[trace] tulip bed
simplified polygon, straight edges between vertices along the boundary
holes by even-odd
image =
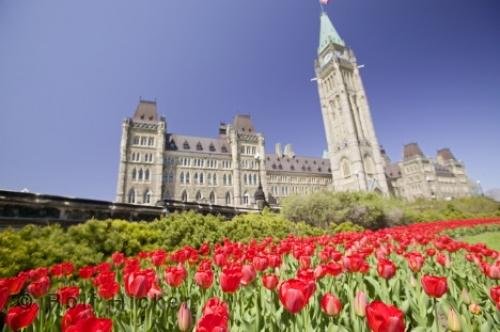
[[[246,243],[224,241],[212,247],[204,245],[199,248],[185,247],[171,253],[160,249],[130,257],[115,252],[110,260],[98,265],[76,268],[69,262],[22,272],[13,277],[0,279],[0,327],[0,331],[25,329],[29,331],[232,331],[448,331],[498,331],[500,324],[500,253],[481,244],[470,245],[441,234],[444,230],[489,225],[500,225],[500,219],[423,223],[380,230],[302,238],[289,237],[277,242],[271,239]]]

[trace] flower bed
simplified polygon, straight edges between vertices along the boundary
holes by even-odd
[[[425,331],[436,330],[491,331],[500,325],[500,253],[480,244],[472,245],[460,242],[440,233],[445,230],[499,224],[500,219],[424,223],[385,229],[375,232],[343,233],[326,236],[297,238],[291,236],[278,242],[269,239],[244,243],[225,241],[214,246],[204,245],[196,249],[188,246],[173,252],[157,250],[128,257],[121,253],[115,253],[110,261],[77,269],[69,262],[22,272],[14,277],[0,279],[0,307],[5,325],[4,329],[38,331],[58,330],[67,331],[154,331],[263,331]]]

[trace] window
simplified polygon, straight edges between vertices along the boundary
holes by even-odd
[[[188,198],[187,192],[184,190],[181,195],[181,201],[186,202],[187,202]]]
[[[185,181],[186,184],[189,184],[190,182],[190,173],[188,172],[186,172]]]
[[[153,137],[149,137],[148,141],[148,145],[151,146],[155,145],[154,144],[154,138]]]
[[[196,146],[196,148],[198,151],[202,151],[203,149],[201,142],[198,142]]]
[[[184,184],[185,179],[184,176],[184,172],[181,172],[180,175],[180,183],[183,184]]]
[[[143,180],[143,171],[141,168],[138,173],[138,180],[141,181]]]
[[[212,185],[212,174],[210,173],[208,173],[207,178],[207,182],[209,186]]]
[[[217,174],[214,173],[213,176],[213,184],[216,185],[217,185]]]
[[[200,191],[199,190],[196,194],[195,199],[198,203],[199,202],[202,200],[202,195]]]
[[[134,136],[133,141],[133,145],[139,145],[140,140],[139,136]]]
[[[151,197],[152,195],[151,191],[147,189],[144,194],[143,203],[148,204],[152,203],[151,202]]]
[[[257,176],[255,173],[253,176],[253,184],[256,185],[257,183]]]
[[[130,189],[128,195],[128,203],[133,204],[135,203],[135,191],[134,189]]]
[[[227,153],[228,151],[226,146],[224,144],[221,148],[221,152],[223,153]]]
[[[247,176],[248,175],[244,174],[243,178],[244,182],[243,180],[245,186],[246,185],[248,184],[247,180]]]
[[[232,176],[230,173],[228,176],[228,185],[232,185]]]
[[[141,145],[146,145],[147,139],[147,137],[141,137]]]
[[[194,184],[198,184],[198,173],[195,173],[193,179],[194,177]]]
[[[226,192],[225,197],[225,203],[226,205],[230,205],[231,203],[231,196],[229,192]]]
[[[204,184],[204,174],[202,173],[200,173],[199,178],[199,182],[200,184]]]
[[[212,191],[209,196],[209,200],[211,204],[215,204],[216,199],[215,196],[214,192]]]
[[[211,152],[215,152],[216,150],[214,145],[213,144],[212,142],[209,147],[209,149]]]
[[[227,177],[225,173],[223,176],[223,185],[226,186],[227,184]]]
[[[132,172],[132,179],[135,180],[136,180],[137,176],[137,172],[135,168],[134,168]]]
[[[144,177],[145,181],[149,181],[150,179],[150,173],[149,169],[146,169],[145,174],[144,172]]]
[[[188,150],[190,149],[189,143],[186,141],[184,141],[183,145],[183,149]]]
[[[243,204],[248,205],[250,204],[250,201],[248,192],[245,192],[243,196]]]

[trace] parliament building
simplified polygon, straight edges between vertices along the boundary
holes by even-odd
[[[320,18],[320,37],[316,60],[314,64],[327,145],[326,158],[320,157],[315,158],[296,155],[290,145],[276,147],[274,153],[265,153],[265,136],[255,128],[249,115],[236,115],[231,123],[220,123],[217,138],[199,137],[170,133],[165,118],[160,116],[155,101],[140,100],[133,116],[124,120],[122,127],[119,170],[116,201],[123,203],[154,205],[162,199],[242,207],[256,207],[255,194],[260,187],[270,204],[279,204],[284,197],[293,194],[305,194],[323,190],[338,191],[364,191],[401,197],[411,200],[421,197],[427,198],[446,199],[471,195],[473,190],[464,167],[447,148],[438,151],[436,158],[426,157],[415,142],[404,146],[403,161],[392,163],[379,145],[355,55],[340,37],[327,15],[324,11]]]

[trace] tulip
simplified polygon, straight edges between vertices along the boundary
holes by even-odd
[[[325,314],[329,315],[330,316],[337,316],[340,312],[342,309],[342,304],[339,299],[339,298],[329,293],[325,293],[321,299],[320,304],[321,308]]]
[[[469,306],[469,311],[474,314],[477,315],[481,313],[481,308],[478,304],[474,303],[471,303]]]
[[[87,266],[80,268],[78,273],[80,278],[83,279],[88,279],[92,277],[95,271],[94,267],[92,266]]]
[[[372,332],[405,332],[405,326],[404,313],[400,310],[394,306],[386,304],[380,301],[375,301],[366,306],[366,313],[368,324]]]
[[[436,259],[437,263],[444,267],[449,267],[450,263],[450,261],[449,256],[443,253],[439,253],[438,255],[437,253]]]
[[[62,305],[67,305],[71,306],[75,305],[79,296],[80,292],[80,290],[78,286],[70,286],[68,287],[64,287],[60,288],[57,292],[57,296],[58,302]]]
[[[282,283],[279,289],[279,298],[281,302],[285,309],[291,313],[295,314],[302,310],[307,304],[311,296],[315,290],[316,286],[314,282],[309,282],[299,279],[291,279]]]
[[[203,315],[198,322],[196,329],[197,332],[229,332],[228,325],[228,317],[211,314]]]
[[[28,292],[35,297],[41,297],[47,294],[48,290],[49,290],[50,284],[49,277],[45,276],[31,283],[27,288]]]
[[[495,286],[497,287],[492,287],[490,290],[490,295],[492,299],[496,305],[498,310],[500,310],[500,286]]]
[[[172,287],[178,287],[182,284],[185,279],[187,275],[187,272],[184,266],[180,265],[175,267],[170,267],[165,270],[165,277],[167,284],[168,284]]]
[[[111,319],[103,318],[90,317],[85,319],[79,320],[76,324],[69,327],[65,332],[111,332],[113,323]]]
[[[276,288],[279,282],[279,280],[277,276],[273,274],[268,274],[270,275],[266,275],[262,276],[262,282],[265,288],[272,290]]]
[[[441,277],[425,275],[421,278],[421,283],[426,294],[430,296],[430,297],[439,298],[445,294],[448,290],[446,277]]]
[[[1,312],[3,308],[8,301],[10,296],[10,292],[8,288],[6,287],[0,287],[0,312]]]
[[[153,283],[147,294],[147,297],[150,299],[156,300],[162,297],[162,291],[161,289],[156,282],[153,282]]]
[[[449,309],[448,312],[448,327],[450,331],[457,332],[461,331],[461,326],[460,319],[457,313],[454,309]]]
[[[256,276],[256,272],[254,267],[252,266],[254,265],[243,265],[241,269],[242,275],[241,281],[240,281],[242,285],[246,285],[245,286],[249,284],[254,280]]]
[[[267,268],[268,264],[268,260],[266,256],[260,255],[259,256],[255,256],[252,261],[252,263],[254,267],[257,271],[263,271]]]
[[[192,315],[190,310],[185,302],[184,301],[181,305],[179,310],[177,314],[177,318],[178,326],[180,331],[187,331],[191,328],[192,324]]]
[[[226,303],[218,298],[214,297],[208,300],[205,304],[202,310],[202,314],[205,315],[213,314],[215,315],[228,317],[229,315],[229,309]]]
[[[238,288],[240,284],[242,276],[241,267],[237,266],[227,267],[223,269],[220,275],[220,284],[221,288],[224,292],[231,293],[235,292]]]
[[[151,261],[153,264],[153,265],[157,267],[162,265],[165,261],[167,257],[167,253],[163,250],[162,249],[158,249],[151,254]]]
[[[28,278],[28,275],[22,274],[18,275],[18,276],[5,279],[5,286],[9,289],[10,295],[16,295],[20,293],[24,286]]]
[[[361,291],[357,291],[354,303],[354,307],[355,313],[359,316],[364,317],[366,313],[366,307],[368,303],[368,299],[365,293]]]
[[[125,274],[124,278],[125,290],[128,296],[139,298],[145,298],[153,285],[155,280],[155,276],[154,272],[151,272],[147,270],[138,271]]]
[[[406,255],[408,266],[414,273],[416,273],[420,271],[422,267],[424,262],[424,258],[423,255],[417,252],[411,252]]]
[[[66,332],[69,327],[75,325],[78,321],[86,319],[94,316],[93,309],[90,304],[76,304],[76,305],[68,309],[64,315],[61,321],[61,328],[62,332]]]
[[[111,257],[114,265],[117,266],[119,266],[123,264],[125,260],[125,256],[123,253],[119,252],[114,252]]]
[[[27,327],[31,325],[35,319],[38,313],[39,309],[38,304],[34,303],[26,306],[18,306],[12,307],[8,310],[5,318],[5,322],[8,327],[14,331],[18,331],[19,330]]]
[[[205,289],[207,289],[212,286],[213,280],[213,272],[210,270],[199,270],[195,273],[194,278],[196,284]]]
[[[388,259],[382,258],[383,259],[379,259],[377,266],[377,271],[380,276],[386,279],[390,279],[391,278],[395,275],[396,271],[396,267],[394,263]]]

